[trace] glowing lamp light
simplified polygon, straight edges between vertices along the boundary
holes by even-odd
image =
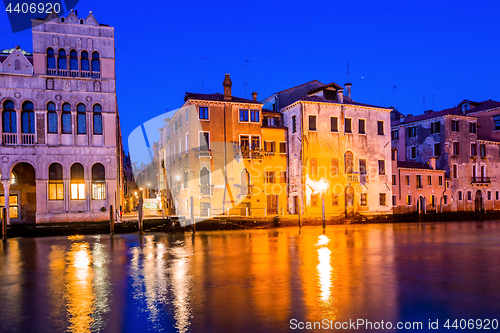
[[[322,191],[325,191],[327,188],[327,184],[325,180],[320,186]]]
[[[181,180],[181,176],[180,175],[176,175],[175,177],[177,181],[180,181]]]

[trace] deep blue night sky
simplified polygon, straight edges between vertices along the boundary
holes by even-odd
[[[439,110],[454,106],[464,99],[479,101],[489,99],[499,100],[500,66],[500,35],[500,1],[417,1],[410,4],[405,1],[333,1],[309,3],[302,1],[253,1],[248,3],[237,1],[108,1],[80,0],[76,8],[79,17],[86,17],[90,9],[99,22],[115,27],[117,92],[124,144],[131,131],[142,123],[164,112],[182,106],[184,92],[202,92],[202,57],[206,57],[204,93],[222,92],[224,73],[231,73],[234,95],[244,97],[245,69],[248,73],[247,98],[253,90],[259,92],[259,101],[275,92],[315,79],[325,83],[335,82],[342,85],[346,82],[346,62],[350,63],[353,100],[383,106],[395,105],[404,114],[418,114],[424,111],[423,98],[425,94],[425,109]],[[0,14],[0,49],[17,46],[32,51],[31,31],[12,34],[6,14],[3,10]]]

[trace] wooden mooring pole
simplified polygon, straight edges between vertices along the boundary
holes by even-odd
[[[194,200],[192,195],[190,198],[190,211],[191,215],[192,231],[194,234],[196,231],[196,226],[194,214]]]
[[[113,205],[110,205],[110,235],[114,235],[114,216]]]
[[[3,208],[2,211],[2,240],[6,240],[7,238],[7,212],[6,208]]]

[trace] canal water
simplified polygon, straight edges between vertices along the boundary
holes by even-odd
[[[112,239],[107,235],[9,239],[0,249],[0,332],[285,332],[316,323],[310,331],[320,331],[327,322],[329,330],[339,324],[361,320],[373,323],[391,323],[393,333],[398,323],[423,323],[420,332],[428,331],[429,321],[438,321],[439,331],[451,331],[443,327],[447,320],[469,320],[486,325],[488,320],[500,320],[500,222],[429,223],[328,226],[324,233],[322,227],[286,228],[259,230],[219,231],[178,234],[116,235]],[[336,331],[370,332],[376,330],[361,326],[348,328]]]

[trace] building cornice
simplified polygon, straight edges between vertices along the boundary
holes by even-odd
[[[380,108],[362,105],[343,103],[333,103],[325,102],[311,101],[307,101],[299,100],[289,105],[281,110],[281,112],[285,112],[287,109],[291,108],[296,105],[303,104],[309,104],[316,105],[316,104],[341,106],[350,107],[362,108],[388,112],[390,113],[393,109],[384,108]]]
[[[414,126],[418,124],[424,123],[432,120],[436,120],[446,118],[446,117],[451,118],[464,118],[470,120],[477,120],[477,118],[463,115],[456,115],[446,114],[448,115],[444,115],[436,117],[419,120],[412,122],[404,123],[396,125],[392,125],[390,129],[396,129],[402,126],[403,127]]]

